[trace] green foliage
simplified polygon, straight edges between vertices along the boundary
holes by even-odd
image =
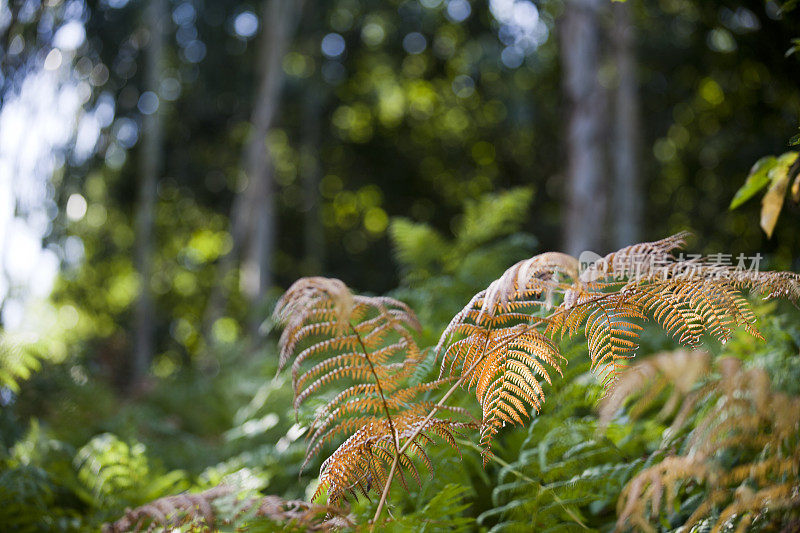
[[[0,387],[5,387],[14,392],[18,392],[20,388],[19,383],[29,378],[32,373],[38,371],[41,367],[40,359],[36,353],[15,346],[5,338],[0,338]]]
[[[589,420],[572,420],[547,433],[533,445],[528,439],[523,447],[517,460],[501,470],[493,496],[494,509],[482,514],[479,520],[488,525],[497,519],[502,520],[489,531],[574,531],[586,529],[599,522],[607,521],[616,496],[633,471],[640,467],[640,460],[628,457],[608,439],[596,437],[597,429]],[[539,429],[533,424],[532,430]]]
[[[70,489],[74,484],[74,477],[70,465],[70,449],[42,433],[35,420],[28,434],[12,448],[0,457],[0,523],[12,531],[76,530],[80,522],[79,516],[84,510]]]
[[[134,505],[155,499],[161,496],[178,492],[188,487],[186,474],[180,471],[164,472],[151,466],[145,453],[147,449],[141,443],[135,442],[130,445],[112,434],[103,434],[95,437],[77,452],[74,461],[77,479],[80,484],[79,495],[93,507],[100,509]]]
[[[475,531],[475,518],[464,516],[464,512],[471,506],[464,501],[469,494],[471,488],[451,483],[440,487],[435,495],[419,505],[416,509],[395,518],[383,521],[376,526],[382,531],[400,533],[413,531],[420,532],[448,531],[461,532]],[[362,510],[360,523],[365,523],[371,519],[374,512],[373,506],[367,506]]]
[[[446,237],[429,225],[400,218],[393,220],[390,227],[390,235],[402,276],[402,286],[393,293],[419,312],[425,342],[432,344],[449,320],[474,293],[497,277],[510,264],[530,255],[537,242],[534,237],[521,231],[522,223],[531,205],[533,194],[529,188],[519,188],[499,193],[485,195],[479,200],[467,201],[452,238]]]

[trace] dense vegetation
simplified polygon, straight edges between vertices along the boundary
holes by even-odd
[[[516,531],[800,531],[800,313],[798,309],[800,166],[800,47],[797,2],[663,0],[0,0],[0,531],[250,530]]]
[[[409,528],[428,527],[505,530],[554,527],[608,529],[619,520],[675,527],[687,521],[743,520],[767,528],[797,520],[796,506],[800,331],[795,310],[763,303],[756,308],[765,342],[737,330],[726,330],[724,347],[707,338],[713,354],[736,358],[736,365],[721,360],[718,367],[706,352],[674,352],[647,358],[622,375],[615,392],[603,401],[603,381],[591,371],[592,359],[582,342],[567,342],[562,351],[568,363],[542,390],[548,399],[526,429],[505,429],[495,435],[491,453],[482,456],[470,433],[453,436],[454,449],[444,444],[426,449],[434,477],[421,476],[420,486],[406,473],[407,491],[393,491],[388,502],[394,521],[381,527]],[[280,355],[269,347],[255,355],[238,352],[233,344],[222,356],[226,362],[213,372],[181,373],[132,402],[116,399],[110,391],[74,375],[62,377],[58,366],[47,365],[22,384],[23,368],[35,367],[36,347],[16,352],[8,345],[4,360],[18,365],[4,380],[21,388],[18,402],[3,409],[6,445],[3,461],[3,522],[18,527],[80,529],[119,518],[126,509],[186,490],[214,495],[206,506],[173,503],[147,518],[193,516],[195,525],[211,519],[251,527],[280,523],[320,524],[331,510],[345,523],[368,523],[375,511],[378,497],[305,513],[257,513],[264,493],[308,500],[318,490],[316,458],[303,469],[306,444],[292,409],[290,377],[282,373],[273,377]],[[431,347],[455,310],[471,297],[462,297],[496,271],[526,238],[505,221],[510,203],[525,211],[527,194],[518,190],[468,213],[453,247],[462,250],[457,271],[422,274],[432,230],[399,221],[393,231],[404,270],[421,276],[416,289],[401,287],[395,294],[415,303],[441,298],[442,310],[432,303],[421,308],[426,327],[415,338]],[[641,336],[639,352],[644,355],[675,344],[668,336],[649,326]],[[634,481],[688,455],[699,462],[643,484]],[[427,349],[410,379],[419,382],[436,378],[433,350]],[[752,418],[735,416],[742,426],[718,428],[707,423],[726,419],[719,412],[752,413]],[[30,415],[23,407],[48,418],[47,426],[19,424]],[[760,489],[777,491],[787,485],[783,501],[764,500]],[[451,404],[474,411],[466,393]],[[731,480],[710,475],[719,467],[736,474]],[[741,505],[736,514],[725,515],[731,505]],[[708,495],[720,493],[719,501],[707,502]],[[427,408],[439,398],[428,394]],[[320,411],[301,409],[304,417]],[[336,448],[326,443],[323,456]],[[691,455],[694,446],[707,451]],[[662,512],[658,501],[670,502]]]

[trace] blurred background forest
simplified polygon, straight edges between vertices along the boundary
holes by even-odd
[[[306,497],[319,465],[298,476],[304,448],[284,376],[273,380],[277,364],[269,314],[282,289],[306,274],[337,277],[359,292],[394,295],[412,304],[424,323],[423,338],[430,345],[462,304],[515,261],[543,251],[606,251],[685,230],[695,233],[691,251],[763,257],[761,268],[799,270],[798,204],[788,201],[770,239],[759,226],[759,201],[727,209],[756,160],[785,152],[800,123],[800,55],[791,48],[800,34],[799,11],[772,1],[600,0],[0,0],[0,410],[0,523],[50,530],[95,527],[132,506],[191,487],[211,487],[227,476],[238,476],[245,488],[288,497]],[[783,390],[797,395],[799,332],[793,309],[763,309],[775,339],[758,349],[742,340],[732,348],[748,361],[768,361]],[[447,482],[473,503],[469,517],[488,510],[501,465],[472,460],[463,471],[401,497],[425,502]],[[591,412],[600,389],[586,394],[564,387],[581,418]],[[498,448],[515,461],[528,432],[521,429]],[[672,345],[657,334],[644,345],[652,351]],[[552,421],[575,416],[563,406]],[[596,516],[612,514],[611,496]],[[642,442],[658,432],[649,425]]]

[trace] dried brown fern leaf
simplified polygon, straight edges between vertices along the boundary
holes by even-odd
[[[415,404],[416,396],[435,388],[443,382],[408,388],[402,386],[420,361],[420,353],[412,334],[419,326],[416,316],[403,302],[390,298],[353,295],[341,281],[324,278],[304,278],[295,283],[280,300],[274,313],[275,320],[285,328],[279,342],[281,368],[291,360],[295,412],[312,396],[320,396],[326,400],[310,420],[306,464],[329,442],[343,434],[350,434],[366,424],[385,418],[391,427],[392,413],[411,409],[416,413],[424,410],[424,405]]]
[[[619,516],[618,531],[630,527],[643,530],[653,530],[661,515],[661,493],[670,486],[691,481],[703,483],[702,500],[683,526],[687,531],[702,521],[713,522],[713,532],[734,528],[738,531],[745,531],[754,519],[774,511],[796,508],[800,500],[800,450],[797,445],[800,438],[800,398],[772,392],[766,372],[759,369],[744,370],[739,359],[725,358],[718,362],[719,376],[687,394],[681,412],[688,408],[698,416],[694,429],[681,441],[681,455],[671,457],[639,473],[625,488],[618,503]],[[607,402],[620,407],[624,401],[618,398],[626,393],[647,396],[648,384],[658,379],[674,383],[676,392],[684,394],[689,390],[687,374],[703,374],[696,364],[697,358],[677,357],[662,354],[657,359],[660,365],[641,363],[622,375],[618,397],[612,393]],[[641,369],[651,376],[643,380],[633,376]],[[681,361],[694,366],[681,373]],[[737,459],[733,465],[720,459],[727,456]],[[674,426],[680,418],[681,422],[687,417],[684,413],[677,416]],[[666,509],[674,509],[669,502]]]
[[[158,499],[136,508],[127,510],[124,516],[112,523],[103,525],[103,533],[114,533],[148,531],[149,532],[184,527],[212,530],[227,525],[246,513],[252,516],[265,518],[283,525],[289,525],[309,531],[326,531],[355,525],[345,508],[329,505],[319,505],[297,500],[288,500],[275,496],[249,498],[237,502],[235,516],[221,517],[216,502],[229,498],[236,498],[236,487],[220,485],[199,493],[174,495]]]
[[[764,298],[771,299],[777,298],[788,299],[796,304],[800,298],[800,274],[792,272],[771,272],[767,271],[763,272],[747,270],[739,271],[735,269],[731,269],[730,276],[734,284],[738,287],[752,290],[763,295]]]
[[[493,316],[496,309],[506,308],[511,302],[544,296],[546,302],[551,300],[552,293],[564,288],[563,279],[572,280],[578,276],[578,261],[572,256],[557,252],[547,252],[519,262],[506,270],[502,276],[493,282],[487,287],[480,308],[481,315],[486,314]]]
[[[676,258],[672,252],[685,247],[686,239],[691,235],[687,232],[682,232],[657,241],[634,244],[608,254],[588,265],[582,270],[578,279],[579,291],[592,294],[605,291],[610,288],[624,286],[629,279],[649,279],[655,276],[660,276],[665,265],[675,262]]]
[[[710,370],[711,357],[708,352],[697,350],[677,350],[658,353],[632,365],[624,370],[599,405],[600,427],[607,427],[611,420],[630,399],[636,400],[628,407],[630,417],[637,418],[654,404],[661,392],[671,387],[671,393],[657,417],[662,420],[678,412],[672,431],[674,432],[683,421],[688,410],[693,406],[697,396],[690,394],[693,388]]]
[[[658,531],[651,523],[650,517],[659,514],[662,504],[673,509],[679,486],[688,480],[705,485],[713,475],[705,463],[704,458],[699,456],[676,456],[668,457],[655,465],[640,472],[625,486],[618,501],[617,511],[618,519],[616,531],[623,531],[626,525],[632,525],[638,530],[652,532]]]
[[[279,342],[280,350],[279,368],[283,368],[292,354],[297,343],[314,330],[308,327],[314,323],[321,333],[323,329],[334,327],[339,332],[348,325],[353,309],[353,298],[349,289],[341,280],[319,277],[302,278],[293,284],[279,300],[273,314],[273,319],[284,328]]]

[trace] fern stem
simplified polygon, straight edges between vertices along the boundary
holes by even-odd
[[[377,389],[381,399],[386,415],[389,427],[393,437],[394,448],[397,453],[396,460],[399,455],[399,437],[397,433],[391,417],[387,401],[386,401],[379,378],[375,370],[375,368],[371,360],[367,349],[360,335],[353,325],[349,324],[351,329],[355,335],[364,353],[365,358],[369,365],[372,373],[375,379]]]
[[[385,504],[397,465],[399,458],[411,444],[416,437],[422,432],[425,426],[433,417],[437,411],[441,409],[449,398],[465,380],[476,368],[487,354],[485,347],[483,353],[472,365],[453,385],[433,407],[426,417],[417,427],[408,438],[396,455],[391,466],[375,515],[372,522],[372,530],[375,526]],[[543,319],[538,319],[537,323],[541,321]]]

